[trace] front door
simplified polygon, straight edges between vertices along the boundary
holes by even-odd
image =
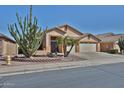
[[[58,48],[56,40],[52,40],[51,43],[51,52],[54,53],[58,52]]]

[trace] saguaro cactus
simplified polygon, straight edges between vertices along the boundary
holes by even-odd
[[[10,24],[8,25],[8,29],[11,34],[19,46],[19,47],[22,51],[23,53],[26,57],[30,57],[33,56],[42,43],[44,38],[45,32],[44,30],[44,32],[40,29],[42,28],[39,28],[38,24],[38,20],[35,16],[33,21],[32,18],[32,6],[30,6],[30,13],[29,18],[25,16],[24,19],[23,23],[22,20],[22,19],[18,14],[17,12],[16,14],[18,22],[18,24],[14,23],[16,24]]]
[[[118,41],[118,44],[120,48],[121,54],[123,49],[124,51],[124,38],[120,38]]]

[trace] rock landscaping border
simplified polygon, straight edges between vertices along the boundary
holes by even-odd
[[[18,57],[16,57],[12,58],[12,61],[17,62],[44,62],[42,63],[46,62],[44,63],[53,62],[67,62],[80,61],[87,60],[84,58],[82,58],[78,56],[74,55],[69,55],[68,57],[64,57],[59,55],[59,56],[52,57],[44,56],[36,56],[32,58]],[[5,61],[4,57],[3,59],[2,57],[0,60]]]

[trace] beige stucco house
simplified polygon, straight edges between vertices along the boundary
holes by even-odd
[[[8,37],[0,33],[0,56],[6,56],[7,55],[16,56],[18,52],[18,50],[16,42],[11,39]]]
[[[67,24],[59,26],[58,26],[47,30],[49,31],[46,34],[46,36],[44,40],[44,44],[39,48],[39,53],[41,49],[42,50],[46,51],[44,52],[46,53],[55,51],[54,50],[54,49],[56,46],[57,45],[56,42],[57,37],[60,37],[69,36],[73,38],[79,39],[79,43],[73,47],[72,51],[70,52],[73,53],[88,52],[95,52],[100,51],[100,41],[102,41],[93,35],[88,33],[83,33],[80,31],[79,31],[75,28]],[[63,45],[59,45],[61,46],[57,47],[57,51],[60,53],[63,53]]]
[[[100,51],[102,52],[106,52],[110,50],[115,50],[113,49],[118,50],[119,53],[120,51],[120,49],[118,43],[119,38],[124,37],[124,34],[116,34],[109,32],[111,33],[106,33],[97,35],[95,36],[102,40],[100,44]]]
[[[70,37],[80,40],[79,41],[79,43],[73,47],[72,51],[70,52],[72,53],[89,52],[96,52],[100,51],[100,41],[102,41],[95,36],[91,34],[87,33],[83,33],[79,31],[75,28],[67,24],[66,24],[64,25],[63,25],[51,28],[50,30],[49,28],[45,36],[43,44],[41,45],[37,52],[37,54],[41,54],[45,53],[45,54],[49,52],[54,52],[54,48],[57,46],[57,52],[62,53],[64,52],[63,45],[58,46],[56,41],[57,37],[71,36]],[[2,34],[0,34],[0,55],[4,56],[8,55],[12,55],[14,56],[18,54],[18,47],[15,41],[14,41],[8,37]],[[69,45],[68,48],[66,49],[69,49]]]

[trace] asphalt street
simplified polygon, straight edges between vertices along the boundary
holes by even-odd
[[[116,88],[123,88],[124,86],[124,63],[119,63],[115,64],[110,64],[97,66],[85,67],[76,68],[72,69],[68,69],[60,70],[50,71],[34,73],[18,75],[8,76],[4,77],[0,77],[0,87],[15,88]]]

